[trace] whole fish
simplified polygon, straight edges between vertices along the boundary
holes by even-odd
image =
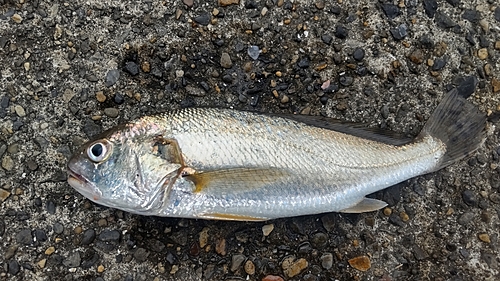
[[[384,201],[364,197],[369,194],[416,176],[436,171],[474,152],[484,140],[486,117],[474,106],[452,90],[437,107],[418,136],[409,142],[403,141],[352,125],[340,125],[325,119],[300,116],[277,116],[225,109],[196,108],[182,109],[154,116],[147,116],[111,129],[86,144],[73,155],[68,164],[69,184],[86,197],[99,204],[137,214],[191,218],[254,221],[327,212],[344,212],[357,213],[377,210],[387,205]]]

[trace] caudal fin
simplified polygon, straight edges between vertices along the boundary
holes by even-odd
[[[462,158],[469,156],[481,145],[485,136],[486,115],[478,110],[478,108],[464,98],[460,96],[456,90],[451,90],[444,98],[432,114],[420,134],[420,136],[431,136],[439,139],[446,145],[446,152],[436,170],[443,168]]]

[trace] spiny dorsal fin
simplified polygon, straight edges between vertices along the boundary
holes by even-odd
[[[207,171],[183,176],[193,182],[196,187],[194,192],[201,192],[207,190],[213,191],[217,189],[224,192],[243,192],[262,187],[273,183],[288,176],[289,172],[285,170],[269,167],[265,168],[236,168]]]
[[[388,204],[385,202],[380,200],[368,198],[362,198],[364,199],[355,205],[340,211],[340,212],[347,213],[359,213],[370,212],[378,210],[387,206]]]

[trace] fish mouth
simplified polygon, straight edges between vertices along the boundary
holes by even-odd
[[[97,192],[97,190],[93,184],[83,176],[79,174],[74,171],[69,167],[68,168],[68,184],[87,198],[91,199],[93,201],[98,201],[101,197],[100,192]]]

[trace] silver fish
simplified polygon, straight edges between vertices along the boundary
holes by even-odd
[[[302,117],[283,117],[224,109],[193,108],[174,111],[154,116],[147,116],[109,130],[80,148],[68,162],[69,184],[86,197],[99,204],[137,214],[175,217],[254,221],[327,212],[342,212],[357,213],[377,210],[387,205],[384,201],[364,197],[369,194],[416,176],[436,171],[474,152],[484,140],[486,117],[473,105],[453,91],[447,94],[416,138],[407,143],[353,126],[343,126],[324,120]]]

